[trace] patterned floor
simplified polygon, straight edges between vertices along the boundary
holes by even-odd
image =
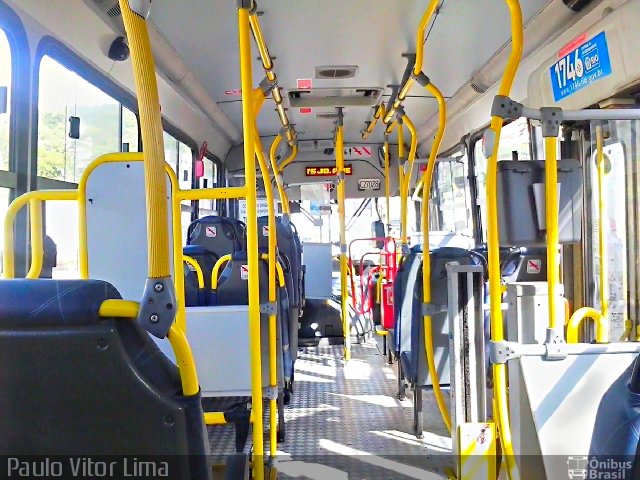
[[[425,438],[418,440],[411,432],[412,418],[411,397],[401,402],[396,399],[396,368],[386,364],[379,345],[373,339],[363,344],[353,345],[351,361],[343,365],[341,346],[321,346],[302,350],[296,363],[295,389],[291,404],[285,409],[286,423],[286,441],[279,445],[277,465],[281,479],[336,480],[371,480],[438,479],[445,478],[444,469],[451,466],[451,440],[440,417],[432,393],[427,391],[424,395]],[[233,429],[216,427],[209,430],[214,451],[233,449]]]

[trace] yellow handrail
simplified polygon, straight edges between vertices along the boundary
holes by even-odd
[[[272,83],[272,96],[286,136],[287,141],[290,146],[294,146],[296,137],[294,127],[290,122],[286,112],[283,106],[283,100],[280,88],[277,82],[277,77],[273,69],[273,61],[268,50],[261,28],[256,7],[250,11],[249,19],[250,27],[260,54],[264,71],[268,81]]]
[[[440,0],[431,0],[425,12],[422,17],[417,30],[415,48],[416,54],[413,72],[414,75],[418,75],[422,72],[424,49],[424,39],[426,28],[437,10]],[[383,120],[385,124],[389,123],[402,103],[411,87],[415,82],[414,76],[410,76],[407,80],[405,84],[400,86],[397,98],[390,109],[384,115]]]
[[[247,209],[247,254],[248,266],[250,274],[248,280],[249,308],[249,320],[251,363],[252,407],[255,419],[263,419],[262,388],[261,320],[260,311],[260,290],[258,270],[259,266],[258,249],[256,181],[254,135],[255,123],[253,89],[252,59],[250,31],[250,10],[243,5],[238,7],[238,25],[240,60],[240,71],[242,95],[242,107],[244,166],[247,195],[246,203]],[[253,470],[255,480],[264,480],[264,442],[262,421],[258,420],[253,425]]]
[[[575,313],[571,316],[567,325],[567,343],[578,343],[578,330],[582,322],[586,318],[590,318],[594,321],[596,328],[596,343],[607,343],[609,340],[606,319],[599,310],[589,307],[583,307],[573,312]]]
[[[118,0],[131,52],[133,70],[138,100],[142,140],[144,144],[144,161],[147,210],[148,248],[148,278],[165,278],[171,276],[170,261],[167,202],[163,132],[155,67],[145,18],[133,12],[130,8],[128,0]]]
[[[426,170],[422,176],[423,183],[421,211],[421,224],[423,240],[423,260],[422,264],[423,286],[423,304],[427,305],[431,304],[431,269],[429,231],[430,215],[428,202],[438,153],[444,134],[446,126],[446,104],[443,95],[433,84],[429,83],[424,87],[437,98],[439,117],[438,129],[430,153]],[[425,352],[429,373],[432,383],[437,404],[444,423],[448,430],[451,431],[451,418],[441,390],[439,377],[435,364],[433,340],[433,331],[431,315],[423,315],[423,322]]]
[[[377,107],[374,108],[374,114],[371,121],[368,125],[366,129],[362,133],[362,139],[365,140],[373,131],[379,119],[385,115],[385,107],[384,103],[380,103]]]
[[[341,302],[341,313],[344,337],[344,357],[345,361],[351,360],[350,341],[350,326],[347,297],[347,273],[348,267],[347,260],[345,200],[344,157],[344,143],[342,119],[342,112],[340,112],[336,133],[336,163],[338,179],[337,188],[337,194],[339,218],[340,230],[340,280]]]
[[[211,279],[211,286],[212,290],[216,290],[218,285],[219,272],[222,267],[232,259],[232,254],[226,254],[219,258],[212,270]]]
[[[204,289],[204,275],[202,269],[196,260],[190,256],[186,255],[183,255],[183,261],[192,267],[195,272],[197,276],[198,284],[199,289]]]
[[[282,178],[277,166],[276,155],[278,147],[282,140],[282,136],[280,134],[275,137],[270,148],[270,152],[269,156],[271,168],[276,184],[278,190],[283,213],[285,215],[290,215],[290,209],[287,195],[282,182]]]
[[[79,193],[75,190],[37,190],[28,192],[18,197],[12,201],[7,210],[4,219],[4,241],[3,264],[3,278],[15,278],[15,273],[14,226],[15,218],[22,208],[33,201],[41,202],[46,201],[76,201]],[[31,230],[32,237],[37,232],[36,236],[41,237],[43,228],[35,229],[32,225]],[[32,260],[39,255],[32,252]],[[31,265],[30,270],[35,269]],[[32,249],[33,247],[33,237],[32,239]]]
[[[492,116],[488,132],[493,140],[493,149],[487,163],[487,175],[486,188],[488,227],[488,260],[490,307],[491,339],[495,342],[500,342],[504,340],[504,334],[502,309],[499,244],[497,197],[497,162],[501,129],[503,124],[503,119],[499,116]],[[494,392],[498,430],[500,434],[501,443],[506,459],[508,476],[512,480],[518,477],[509,422],[506,370],[506,364],[493,364]],[[521,7],[518,0],[505,0],[510,12],[510,17],[512,44],[509,58],[498,91],[498,95],[509,96],[522,54],[523,44],[523,28]],[[423,187],[423,193],[428,188]]]

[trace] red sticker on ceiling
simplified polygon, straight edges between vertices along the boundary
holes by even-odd
[[[312,80],[310,79],[297,79],[297,89],[301,90],[305,90],[312,89]]]
[[[240,95],[242,94],[242,90],[240,89],[236,89],[234,90],[227,90],[225,91],[225,95],[231,96]]]
[[[312,112],[312,108],[310,107],[302,107],[304,108],[300,108],[299,111],[300,114],[311,114]]]

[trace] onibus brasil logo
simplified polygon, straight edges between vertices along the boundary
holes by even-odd
[[[567,461],[568,473],[568,478],[571,480],[575,479],[594,480],[621,480],[631,478],[632,461],[628,461],[618,460],[614,458],[606,458],[582,456],[570,456]]]

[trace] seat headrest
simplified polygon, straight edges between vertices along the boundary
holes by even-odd
[[[105,300],[122,298],[114,286],[107,282],[98,280],[10,279],[12,280],[0,280],[0,328],[24,327],[33,326],[41,327],[46,326],[77,325],[87,325],[99,321],[99,307]]]

